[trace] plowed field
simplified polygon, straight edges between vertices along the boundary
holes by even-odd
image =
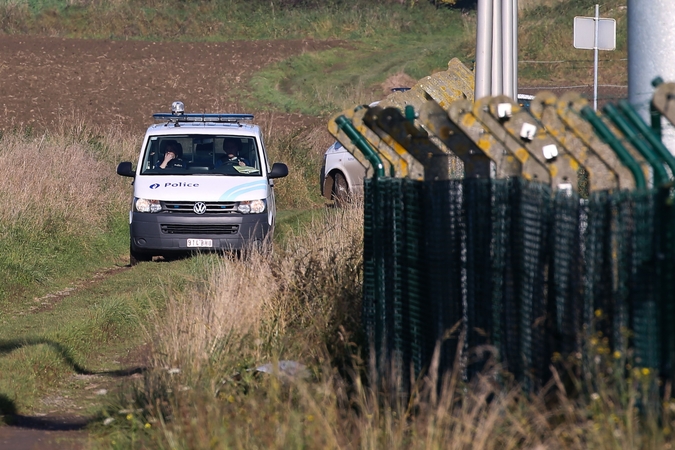
[[[61,120],[82,119],[95,124],[121,124],[142,132],[151,121],[151,113],[167,112],[174,100],[184,101],[187,112],[242,112],[255,113],[259,111],[242,111],[240,104],[248,95],[248,82],[252,74],[267,65],[303,52],[320,50],[342,45],[341,41],[284,40],[266,41],[241,41],[225,43],[160,43],[140,41],[100,41],[20,36],[0,36],[0,130],[20,125],[29,125],[37,129],[49,128]],[[275,123],[292,126],[313,124],[315,119],[294,114],[276,115]]]

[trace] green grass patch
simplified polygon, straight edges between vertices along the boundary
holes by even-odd
[[[64,37],[172,40],[192,41],[197,40],[233,40],[311,38],[317,39],[340,38],[354,39],[375,36],[383,30],[390,30],[395,33],[416,30],[423,34],[431,24],[437,23],[445,10],[438,10],[429,2],[402,4],[396,1],[374,2],[354,0],[317,2],[313,5],[296,7],[279,2],[237,0],[219,1],[199,0],[193,1],[171,0],[158,1],[148,0],[123,0],[110,2],[84,1],[76,3],[64,0],[18,0],[0,2],[1,17],[0,28],[4,33],[45,34],[57,34]]]
[[[275,232],[275,241],[281,245],[283,245],[290,239],[302,232],[306,227],[310,223],[314,220],[320,219],[327,207],[319,207],[312,209],[282,210],[278,211]]]
[[[389,76],[403,72],[416,79],[421,78],[439,70],[446,70],[448,61],[454,57],[466,60],[466,55],[459,51],[467,26],[462,15],[456,10],[438,10],[433,16],[411,15],[404,29],[379,28],[372,36],[351,40],[349,45],[321,52],[304,53],[268,67],[257,73],[251,80],[251,89],[255,94],[256,101],[271,105],[276,109],[288,112],[299,112],[311,115],[325,116],[350,105],[370,102],[382,98],[385,94],[380,84]]]
[[[325,116],[351,105],[379,100],[386,95],[381,85],[389,76],[403,72],[417,80],[436,71],[446,70],[448,62],[454,57],[467,61],[466,54],[461,54],[458,45],[461,41],[462,22],[458,15],[447,15],[450,22],[444,33],[416,35],[409,34],[381,37],[355,42],[351,45],[321,52],[307,53],[291,58],[266,68],[254,75],[250,84],[257,103],[250,102],[247,106],[251,107],[262,102],[284,112],[299,112],[310,115]]]
[[[102,268],[121,263],[120,259],[128,250],[128,224],[123,215],[113,216],[105,229],[74,234],[60,232],[58,224],[37,230],[23,223],[0,225],[0,270],[3,276],[0,282],[0,308],[10,307],[22,299],[34,296],[56,288],[63,287],[63,280],[74,279]]]

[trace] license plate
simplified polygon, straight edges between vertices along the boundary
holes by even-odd
[[[200,248],[209,247],[207,248],[213,247],[213,243],[211,239],[187,239],[187,247],[192,248]]]

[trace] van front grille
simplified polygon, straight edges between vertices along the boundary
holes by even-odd
[[[195,202],[181,201],[162,201],[163,210],[172,213],[190,213],[194,214],[194,210],[193,210]],[[206,213],[230,213],[236,211],[237,202],[203,202],[206,206]]]
[[[160,224],[162,234],[179,234],[202,235],[221,235],[234,234],[238,232],[239,225],[200,224],[196,225],[192,224]]]

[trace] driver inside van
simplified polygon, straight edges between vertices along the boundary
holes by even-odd
[[[164,156],[163,160],[159,166],[157,166],[161,169],[172,168],[184,168],[185,166],[182,159],[183,153],[181,144],[173,140],[163,141],[164,147],[164,151],[162,152]]]

